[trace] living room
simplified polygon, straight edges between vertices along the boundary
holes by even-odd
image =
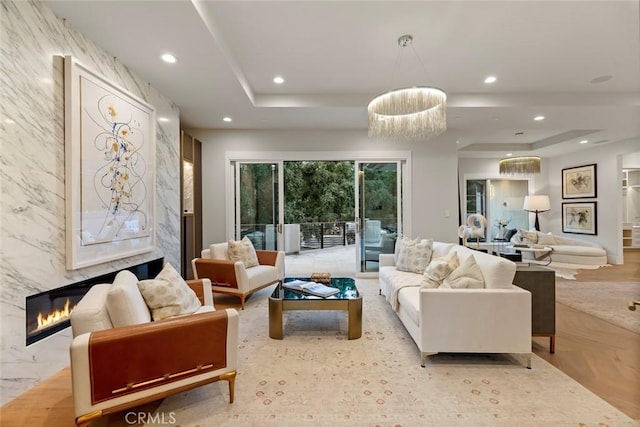
[[[205,225],[202,238],[206,244],[228,240],[229,232],[225,206],[227,153],[297,153],[301,157],[363,154],[382,159],[390,153],[410,152],[412,183],[404,230],[408,235],[434,238],[439,241],[458,242],[459,192],[465,174],[485,174],[488,179],[498,177],[497,162],[508,152],[518,153],[540,152],[543,170],[535,176],[534,194],[549,194],[552,209],[540,215],[541,230],[561,234],[561,173],[563,168],[592,164],[598,167],[598,236],[579,236],[605,246],[611,264],[623,264],[621,180],[624,156],[640,151],[637,48],[638,2],[614,2],[635,19],[617,24],[602,20],[609,27],[618,27],[622,41],[616,55],[630,58],[612,80],[632,83],[611,86],[609,93],[595,85],[592,93],[567,100],[567,104],[583,106],[579,113],[595,124],[588,126],[574,117],[563,119],[569,108],[557,99],[569,99],[566,88],[550,85],[553,96],[532,105],[517,101],[525,111],[520,119],[506,112],[510,107],[484,107],[484,118],[470,118],[468,111],[478,107],[465,94],[487,90],[482,82],[489,67],[478,69],[479,88],[464,88],[450,94],[448,131],[439,137],[421,143],[370,141],[366,129],[366,95],[358,96],[361,108],[351,107],[352,99],[342,99],[343,105],[333,109],[316,99],[301,108],[274,107],[251,118],[259,125],[251,127],[235,111],[223,111],[226,106],[239,110],[252,103],[246,100],[236,101],[238,92],[244,95],[238,82],[231,89],[218,82],[201,88],[209,98],[225,99],[215,116],[234,115],[234,122],[205,127],[183,106],[186,98],[199,96],[194,91],[172,96],[159,88],[165,82],[137,71],[134,59],[115,53],[108,45],[143,43],[146,36],[122,41],[109,29],[109,41],[78,30],[83,13],[89,26],[89,15],[107,17],[111,4],[96,2],[93,14],[82,9],[88,6],[71,2],[67,7],[81,9],[79,21],[65,20],[65,14],[52,9],[64,7],[64,2],[2,2],[3,91],[2,290],[2,401],[4,405],[69,366],[70,330],[65,330],[31,346],[25,346],[24,325],[25,298],[29,295],[159,257],[180,266],[180,164],[179,130],[186,129],[203,143],[204,180],[207,184],[203,194]],[[154,106],[158,117],[156,146],[156,224],[156,245],[152,252],[75,270],[66,269],[65,234],[65,133],[63,60],[57,55],[71,55]],[[132,2],[136,12],[162,23],[158,40],[168,41],[178,33],[187,29],[203,37],[204,23],[189,28],[187,18],[198,14],[194,5],[185,12],[178,1],[149,8],[142,2]],[[606,139],[593,132],[594,139],[608,141],[563,151],[586,137],[569,137],[560,143],[543,142],[534,147],[534,142],[570,130],[604,129],[598,116],[603,109],[616,117]],[[395,26],[383,70],[378,74],[374,66],[368,73],[377,75],[380,85],[368,91],[374,93],[394,87],[390,75],[397,53]],[[527,148],[517,147],[514,133],[502,135],[502,144],[492,144],[497,135],[481,132],[493,122],[513,122],[513,131],[524,130]],[[437,83],[438,57],[419,50],[427,64],[427,75]],[[209,69],[214,60],[191,47],[191,53],[177,54],[180,60],[191,54]],[[532,120],[543,106],[550,128],[542,132]],[[584,81],[613,72],[596,66],[581,76]],[[329,109],[328,117],[302,127],[316,109]],[[360,48],[342,39],[343,55],[350,56]],[[435,39],[416,37],[416,49],[423,49]],[[279,108],[288,115],[289,127],[276,121]],[[133,54],[157,57],[161,54],[149,48]],[[347,116],[359,119],[363,125],[355,130],[347,121]],[[248,10],[256,4],[242,2],[247,9],[228,13],[261,14]],[[256,101],[268,104],[271,87]],[[373,6],[360,2],[359,14]],[[120,17],[137,18],[131,9]],[[291,28],[291,34],[304,33],[304,29]],[[345,70],[339,61],[329,67]],[[171,72],[164,80],[178,80]],[[533,87],[529,93],[531,100],[538,89]],[[408,52],[403,61],[415,61]],[[598,62],[604,64],[612,60],[587,61],[582,63]],[[232,1],[219,7],[232,8]],[[278,70],[268,68],[269,77]],[[266,297],[256,295],[252,303]],[[213,400],[225,401],[220,394]],[[474,138],[474,130],[483,137]],[[618,20],[620,12],[611,14]]]

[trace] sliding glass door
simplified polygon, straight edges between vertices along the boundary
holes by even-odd
[[[234,174],[235,192],[235,238],[240,239],[246,236],[251,240],[255,248],[261,250],[280,250],[283,246],[282,226],[283,222],[282,180],[282,161],[264,162],[235,162]]]
[[[394,253],[395,242],[401,230],[401,191],[402,187],[401,172],[401,162],[397,161],[365,162],[358,162],[356,164],[356,221],[358,228],[356,235],[356,252],[357,272],[362,273],[376,273],[379,268],[379,254]]]

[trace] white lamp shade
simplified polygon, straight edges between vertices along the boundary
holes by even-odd
[[[528,196],[525,196],[523,210],[534,212],[542,212],[550,210],[550,201],[548,195],[532,195]]]

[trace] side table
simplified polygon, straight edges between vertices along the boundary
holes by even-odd
[[[515,285],[531,292],[532,312],[532,336],[539,337],[550,337],[550,354],[555,352],[555,271],[539,266],[531,265],[529,266],[518,266],[513,281]]]

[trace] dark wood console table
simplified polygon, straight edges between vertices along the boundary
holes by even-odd
[[[530,266],[518,266],[516,272],[513,282],[516,286],[530,291],[532,295],[532,336],[550,337],[550,353],[555,353],[555,271],[539,266],[532,265]]]

